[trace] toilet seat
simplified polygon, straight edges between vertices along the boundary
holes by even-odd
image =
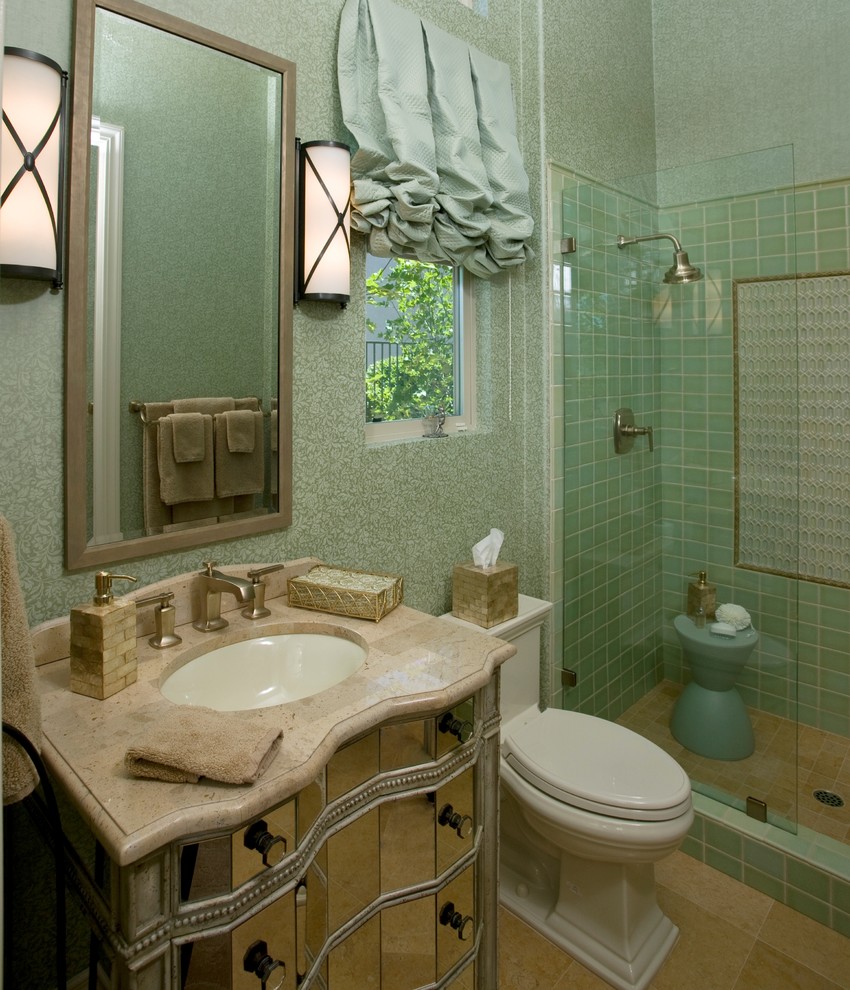
[[[685,814],[691,806],[691,790],[688,776],[676,761],[655,744],[618,724],[576,712],[548,709],[520,725],[510,725],[503,738],[503,758],[530,785],[565,804],[608,817],[636,821],[667,821]]]

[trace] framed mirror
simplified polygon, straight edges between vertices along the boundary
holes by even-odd
[[[129,0],[77,0],[68,220],[65,447],[66,563],[72,570],[283,528],[291,522],[291,338],[295,165],[295,66],[291,62]]]

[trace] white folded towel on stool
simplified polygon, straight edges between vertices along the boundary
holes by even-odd
[[[716,608],[716,617],[718,621],[731,625],[735,630],[742,630],[748,628],[751,624],[751,618],[749,614],[743,607],[733,604],[722,604]]]

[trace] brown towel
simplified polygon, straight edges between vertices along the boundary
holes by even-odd
[[[169,416],[172,430],[173,453],[174,459],[178,464],[195,463],[203,460],[207,454],[206,441],[205,418],[201,413],[183,413]]]
[[[215,492],[218,498],[259,493],[264,490],[265,478],[263,431],[263,414],[258,411],[247,414],[253,417],[255,441],[253,451],[249,453],[232,453],[228,446],[228,435],[227,420],[231,413],[222,413],[215,416],[214,440],[215,454]]]
[[[178,463],[175,458],[175,450],[173,424],[176,416],[164,416],[158,422],[159,432],[157,454],[157,462],[160,478],[160,498],[168,505],[192,501],[201,501],[213,498],[215,494],[214,477],[212,419],[208,414],[202,417],[204,428],[204,442],[205,456],[197,462]]]
[[[0,514],[0,615],[2,619],[2,642],[0,646],[2,673],[2,718],[25,734],[38,750],[41,745],[41,715],[40,700],[36,688],[34,654],[20,582],[15,552],[14,537],[8,521]],[[31,762],[17,743],[4,734],[2,742],[3,802],[9,804],[19,801],[31,793],[37,783],[37,776]]]
[[[242,714],[219,712],[205,707],[173,706],[149,725],[146,734],[125,754],[125,766],[134,776],[178,783],[196,783],[202,777],[233,784],[252,784],[264,773],[278,752],[283,730],[247,719]]]
[[[173,408],[175,413],[184,413],[197,412],[207,415],[213,415],[235,408],[235,400],[231,397],[205,397],[201,398],[172,399]]]
[[[227,436],[227,446],[230,453],[253,453],[257,441],[255,422],[257,416],[262,426],[262,418],[261,414],[246,410],[236,410],[223,413]]]

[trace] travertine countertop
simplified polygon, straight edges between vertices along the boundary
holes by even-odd
[[[484,686],[500,664],[513,655],[515,647],[486,634],[401,606],[377,623],[288,607],[284,591],[286,577],[305,572],[317,560],[294,561],[285,571],[268,576],[267,605],[272,615],[256,622],[243,618],[231,597],[221,599],[230,627],[218,633],[200,633],[190,626],[198,590],[192,574],[137,590],[134,599],[168,588],[175,591],[181,645],[163,651],[151,648],[146,641],[152,630],[151,609],[139,613],[138,682],[103,702],[70,693],[66,621],[54,621],[34,630],[43,714],[43,757],[112,859],[123,866],[182,836],[236,827],[308,785],[341,744],[392,717],[408,717],[450,706]],[[225,785],[203,779],[197,784],[174,784],[131,777],[124,766],[124,753],[170,704],[158,690],[164,675],[197,654],[242,639],[273,632],[332,632],[342,626],[364,641],[369,651],[363,667],[343,682],[307,699],[251,712],[246,717],[283,729],[282,747],[265,775],[253,786]],[[220,569],[243,576],[253,564]]]

